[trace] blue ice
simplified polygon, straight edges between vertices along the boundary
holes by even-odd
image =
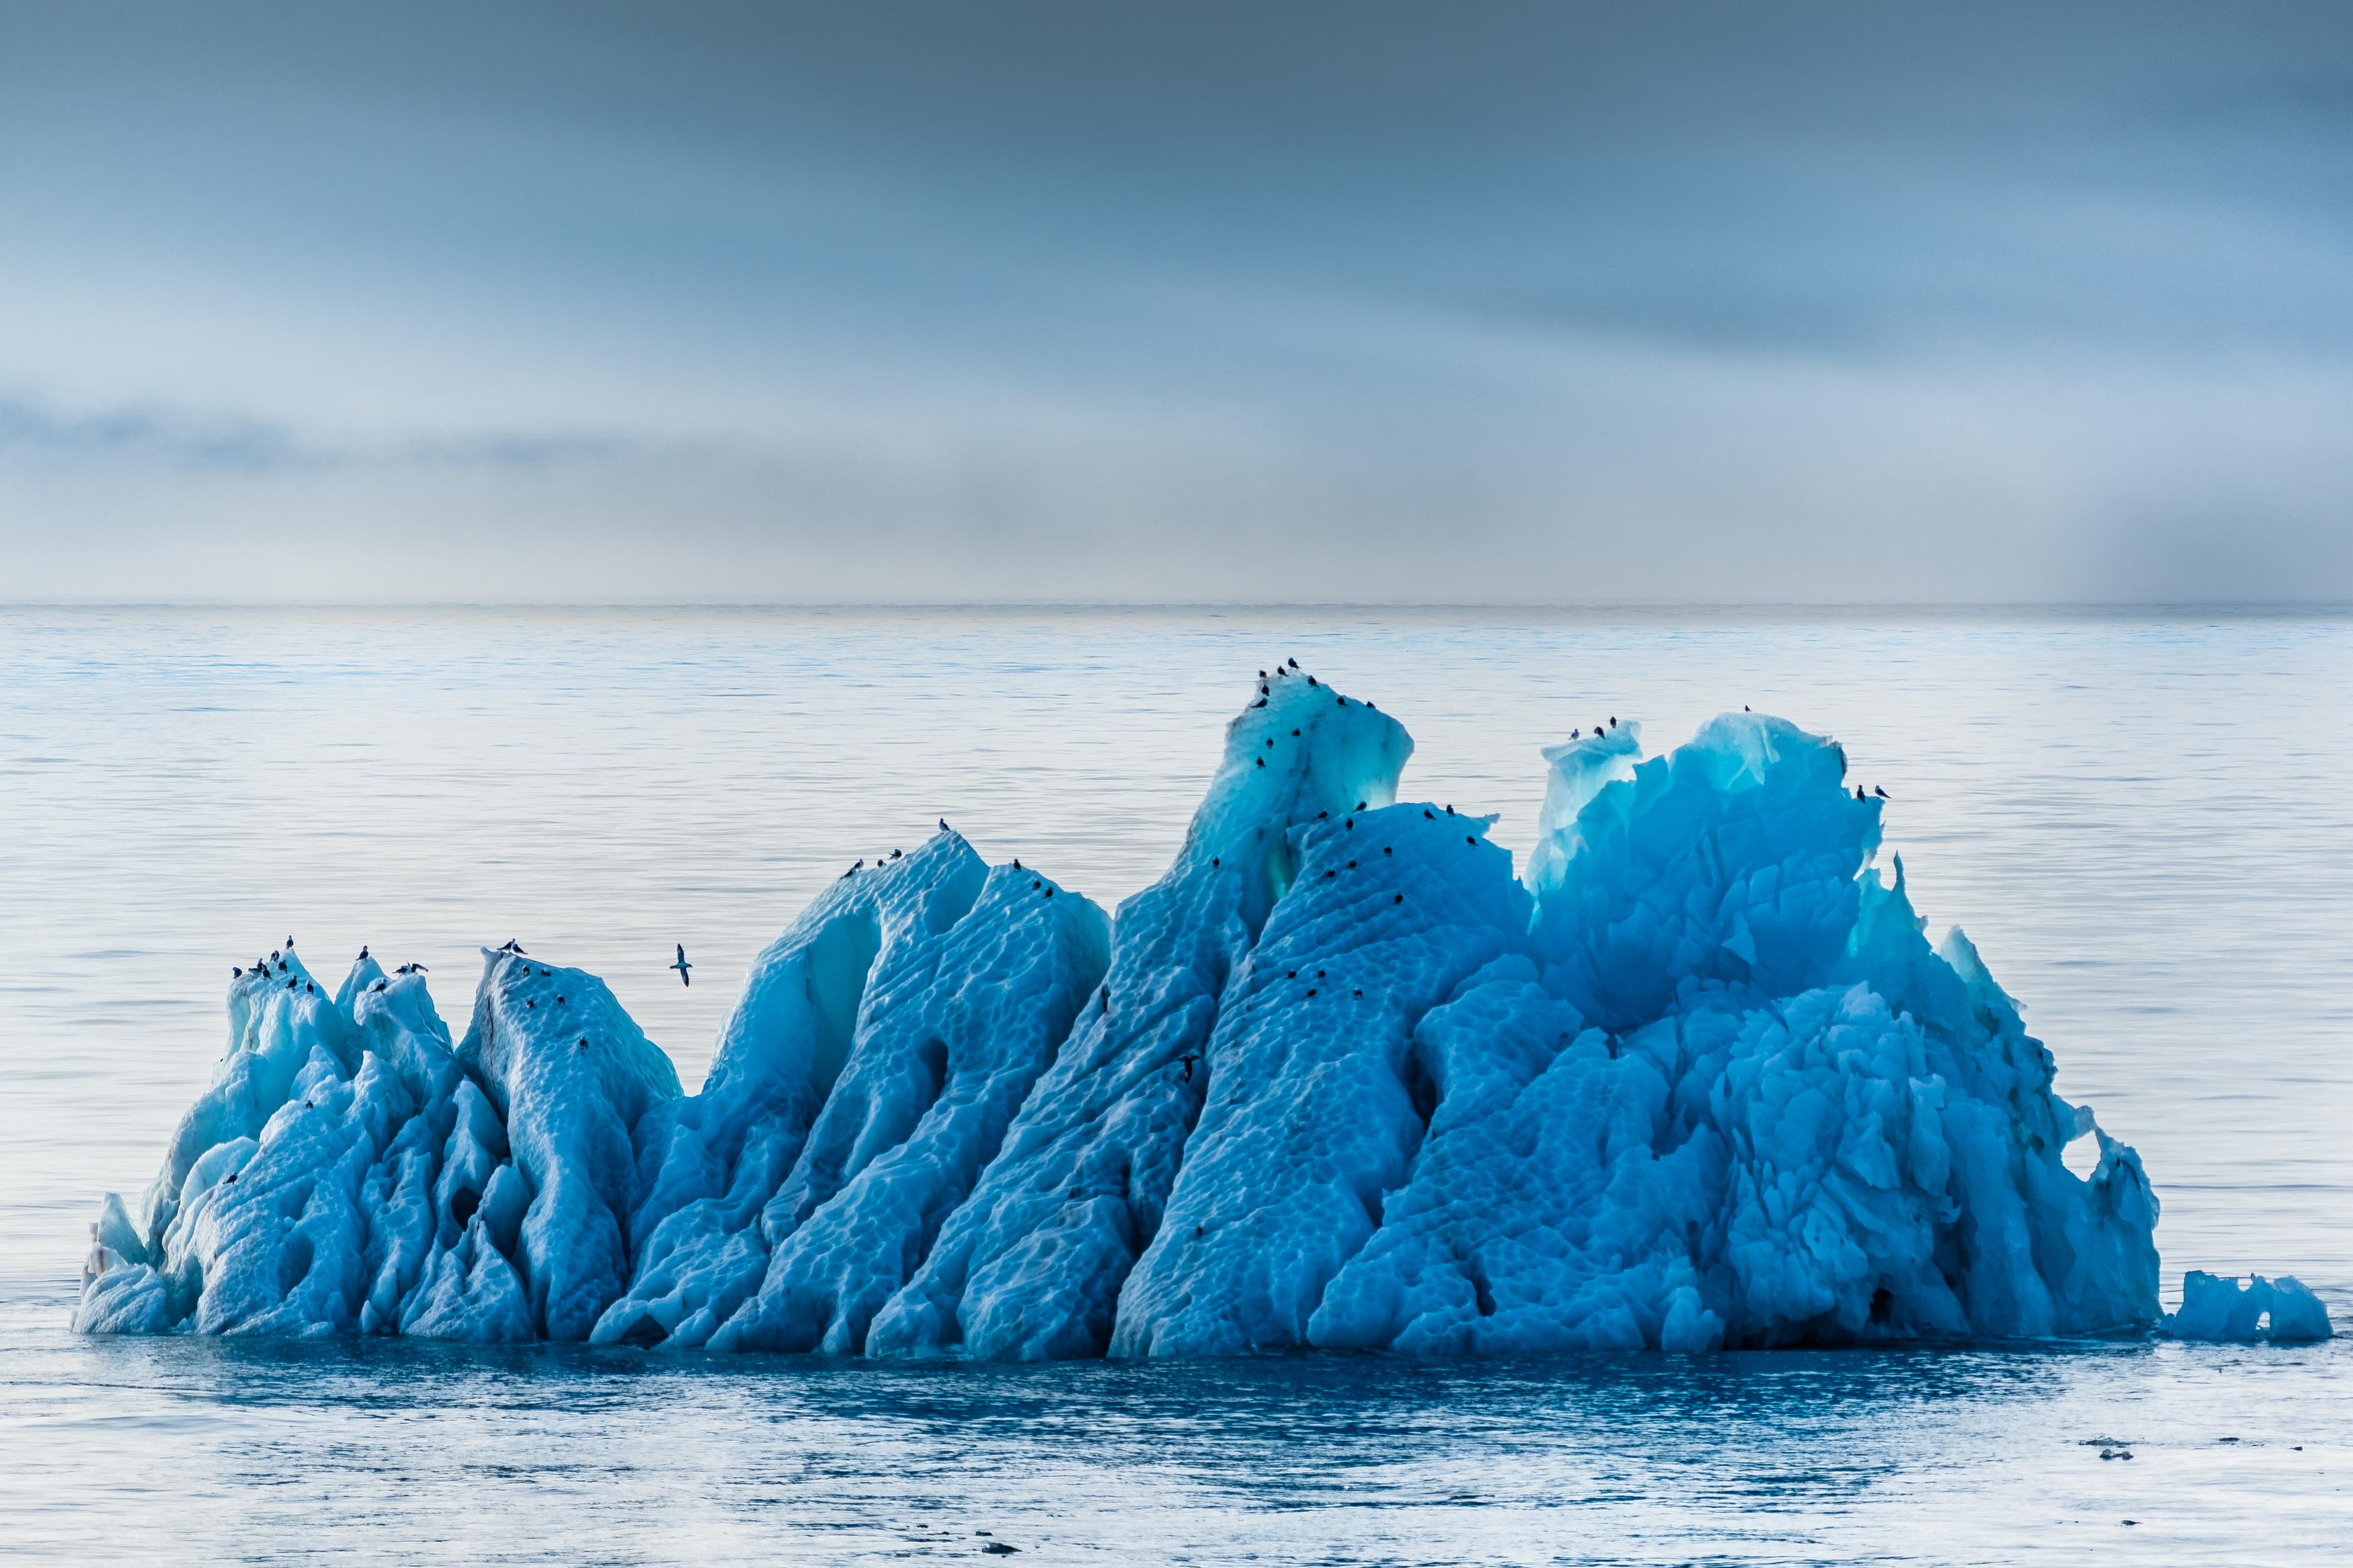
[[[2237,1279],[2192,1269],[2184,1276],[2181,1309],[2164,1319],[2163,1331],[2179,1340],[2288,1343],[2328,1339],[2332,1331],[2327,1309],[2312,1292],[2291,1276],[2269,1279],[2258,1274],[2242,1287]]]
[[[232,984],[229,1049],[136,1207],[110,1195],[96,1223],[76,1324],[86,1332],[342,1333],[1001,1359],[1220,1354],[1318,1346],[1451,1354],[1605,1348],[1671,1350],[2145,1331],[2158,1324],[2157,1201],[2136,1153],[2053,1089],[2053,1061],[1957,930],[1931,946],[1897,861],[1879,870],[1880,806],[1847,788],[1840,747],[1773,717],[1726,713],[1672,752],[1646,759],[1630,723],[1552,748],[1538,842],[1524,869],[1486,837],[1490,819],[1397,796],[1412,741],[1378,710],[1289,668],[1256,682],[1174,865],[1113,914],[1019,862],[990,867],[956,834],[836,881],[758,960],[696,1095],[594,976],[507,948],[486,952],[470,1026],[455,1046],[421,975],[362,962],[331,993],[284,947]],[[2262,1304],[2195,1273],[2174,1334],[2325,1336],[2326,1314],[2293,1280],[2256,1281]],[[2088,1176],[2063,1158],[2081,1139],[2097,1151]]]

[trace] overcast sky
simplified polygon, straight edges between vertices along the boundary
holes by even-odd
[[[1065,599],[1525,602],[2353,599],[2353,7],[2347,5],[227,5],[3,3],[0,43],[0,598]]]

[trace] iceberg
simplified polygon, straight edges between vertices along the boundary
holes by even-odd
[[[1493,818],[1398,796],[1413,742],[1393,717],[1289,666],[1258,679],[1173,865],[1112,914],[1034,868],[988,864],[955,832],[837,880],[757,960],[696,1094],[595,976],[507,947],[485,951],[469,1028],[454,1047],[420,972],[362,958],[330,993],[285,944],[234,979],[227,1051],[136,1206],[110,1194],[96,1219],[75,1326],[87,1333],[395,1333],[447,1339],[1021,1360],[1354,1349],[1437,1355],[1598,1349],[1668,1351],[2148,1331],[2158,1324],[2157,1201],[2137,1154],[2053,1089],[2054,1062],[1957,930],[1932,947],[1897,859],[1880,870],[1881,804],[1848,788],[1841,747],[1767,715],[1724,714],[1675,751],[1646,758],[1630,722],[1551,748],[1537,842],[1524,868],[1488,837]],[[2259,1309],[2199,1289],[2167,1326],[2184,1337],[2261,1317],[2275,1340],[2327,1324],[2301,1286],[2258,1280]],[[2082,1139],[2097,1162],[2079,1177],[2063,1157]]]
[[[2292,1276],[2270,1279],[2257,1274],[2243,1287],[2235,1279],[2192,1269],[2184,1275],[2182,1307],[2163,1321],[2164,1333],[2186,1341],[2287,1343],[2327,1340],[2333,1333],[2326,1305]]]

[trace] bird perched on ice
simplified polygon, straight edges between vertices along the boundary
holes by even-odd
[[[689,972],[692,966],[687,959],[681,943],[676,945],[677,959],[670,967],[680,973],[682,985],[691,986],[691,979]]]
[[[1892,799],[1883,787],[1874,785],[1872,793],[1877,797],[1883,800]]]

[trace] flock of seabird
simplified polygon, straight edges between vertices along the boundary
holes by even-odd
[[[266,960],[259,960],[250,967],[258,974],[288,974],[287,990],[301,985],[308,994],[320,994],[315,984],[290,976],[288,964],[295,941],[290,934],[282,950],[273,950]],[[1256,708],[1265,708],[1271,699],[1271,680],[1301,674],[1312,689],[1319,686],[1315,677],[1303,673],[1294,657],[1277,665],[1271,676],[1264,668],[1257,672],[1261,682]],[[666,967],[678,973],[682,986],[691,986],[691,963],[681,942],[676,944],[674,962]],[[1855,786],[1855,800],[1893,800],[1883,787],[1873,786],[1868,795],[1862,785]],[[1620,727],[1619,717],[1610,714],[1605,723],[1598,722],[1591,727],[1596,738]],[[400,975],[427,973],[427,966],[420,963],[405,963],[392,972]],[[1050,900],[1057,890],[1041,878],[1033,878],[1030,887]],[[874,859],[875,868],[904,858],[902,849],[892,849],[887,857],[878,853]],[[495,951],[522,956],[526,952],[518,941],[511,939]],[[842,875],[844,879],[854,876],[868,865],[861,856]],[[1186,1080],[1190,1081],[1195,1056],[1182,1057]],[[246,966],[232,966],[232,978],[242,978],[247,973]],[[388,982],[380,978],[371,989],[382,993]],[[944,816],[938,820],[939,832],[952,831]],[[1583,739],[1582,728],[1572,728],[1571,740]],[[368,960],[368,949],[364,945],[359,954],[360,963]],[[1344,822],[1345,830],[1354,831],[1353,816]],[[1434,813],[1426,807],[1422,814],[1425,819],[1436,820]],[[1479,839],[1475,835],[1466,837],[1466,845],[1475,846]],[[1359,813],[1366,810],[1366,803],[1359,800],[1355,809]],[[1443,809],[1450,817],[1457,814],[1450,803]],[[1018,857],[1011,864],[1017,873],[1023,869]],[[1338,706],[1347,706],[1349,699],[1337,696]],[[1337,877],[1336,868],[1324,872],[1327,879]],[[1395,894],[1394,903],[1403,904],[1404,894]],[[1258,757],[1256,766],[1265,768],[1264,757]],[[1220,866],[1219,858],[1212,857],[1212,868]],[[1276,743],[1271,737],[1264,743],[1271,750]],[[1297,739],[1303,731],[1294,727],[1291,734]],[[1367,700],[1363,705],[1371,710],[1377,706]],[[1391,847],[1384,847],[1383,855],[1392,854]],[[1748,704],[1743,704],[1743,712],[1752,711]],[[1357,863],[1351,859],[1347,868],[1354,869]],[[1307,995],[1316,995],[1316,990],[1310,987]],[[1328,818],[1329,812],[1323,812],[1318,818]]]

